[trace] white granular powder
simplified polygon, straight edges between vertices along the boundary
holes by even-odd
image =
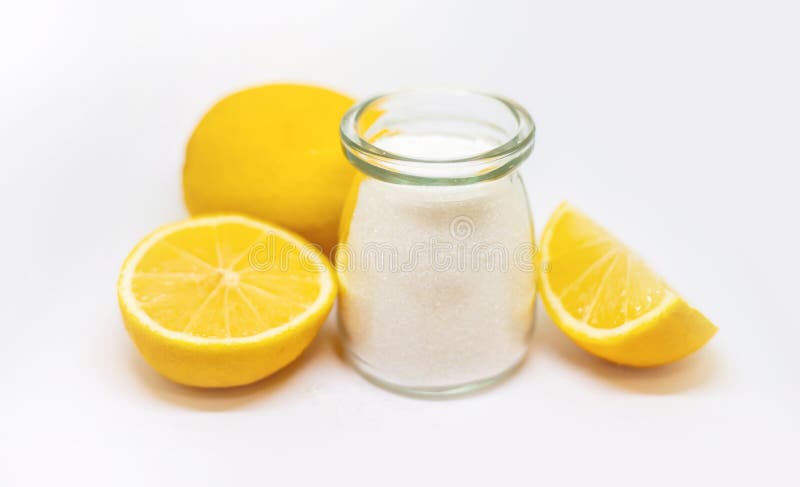
[[[346,241],[347,258],[338,263],[342,290],[339,305],[341,325],[348,351],[365,372],[383,381],[402,387],[431,389],[452,387],[494,377],[524,358],[533,321],[535,283],[532,265],[533,231],[524,188],[517,173],[498,180],[458,186],[427,186],[392,184],[368,178],[361,182]],[[387,150],[426,144],[418,153],[428,155],[440,148],[451,158],[460,146],[465,156],[488,149],[473,142],[463,143],[433,139],[422,141],[417,137],[413,140],[387,142],[381,146]]]

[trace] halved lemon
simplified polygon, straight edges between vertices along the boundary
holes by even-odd
[[[329,264],[319,250],[297,235],[272,225],[242,216],[225,214],[191,219],[162,227],[148,236],[136,246],[123,265],[118,283],[118,297],[126,328],[145,360],[162,375],[178,383],[203,387],[230,387],[254,382],[280,369],[298,357],[314,338],[330,310],[336,294],[336,284]]]
[[[596,355],[616,363],[642,367],[666,364],[687,356],[704,345],[717,332],[717,327],[696,310],[691,307],[636,255],[603,228],[566,202],[561,204],[551,217],[543,233],[538,269],[541,293],[547,311],[556,324],[579,346]]]

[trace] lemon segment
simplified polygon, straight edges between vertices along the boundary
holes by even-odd
[[[239,215],[217,215],[193,219],[162,227],[145,238],[125,260],[118,283],[118,298],[127,330],[146,361],[165,377],[183,384],[205,387],[230,387],[256,381],[280,369],[296,358],[313,339],[331,308],[336,292],[336,286],[329,264],[320,252],[300,237],[274,226]]]
[[[591,353],[617,363],[634,366],[653,366],[669,363],[686,356],[703,346],[718,329],[699,312],[691,307],[636,255],[606,230],[566,202],[562,203],[551,217],[543,233],[538,269],[542,299],[551,318],[575,343]]]

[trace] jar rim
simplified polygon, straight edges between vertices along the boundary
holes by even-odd
[[[359,102],[348,110],[341,120],[340,133],[343,149],[349,161],[361,171],[379,179],[395,183],[432,185],[441,184],[469,184],[474,182],[498,178],[512,171],[530,155],[535,140],[535,124],[527,110],[519,104],[505,97],[470,90],[436,89],[425,88],[392,92],[373,96]],[[389,100],[413,95],[476,98],[498,102],[513,118],[516,125],[504,141],[484,151],[469,156],[439,159],[423,158],[400,154],[379,147],[363,136],[358,128],[363,116]]]

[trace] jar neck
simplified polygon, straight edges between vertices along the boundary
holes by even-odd
[[[349,161],[362,172],[374,178],[393,183],[417,185],[461,185],[496,179],[513,172],[530,154],[534,145],[535,126],[528,112],[516,103],[499,97],[470,92],[456,91],[417,90],[373,97],[355,105],[344,117],[341,124],[342,147]]]

